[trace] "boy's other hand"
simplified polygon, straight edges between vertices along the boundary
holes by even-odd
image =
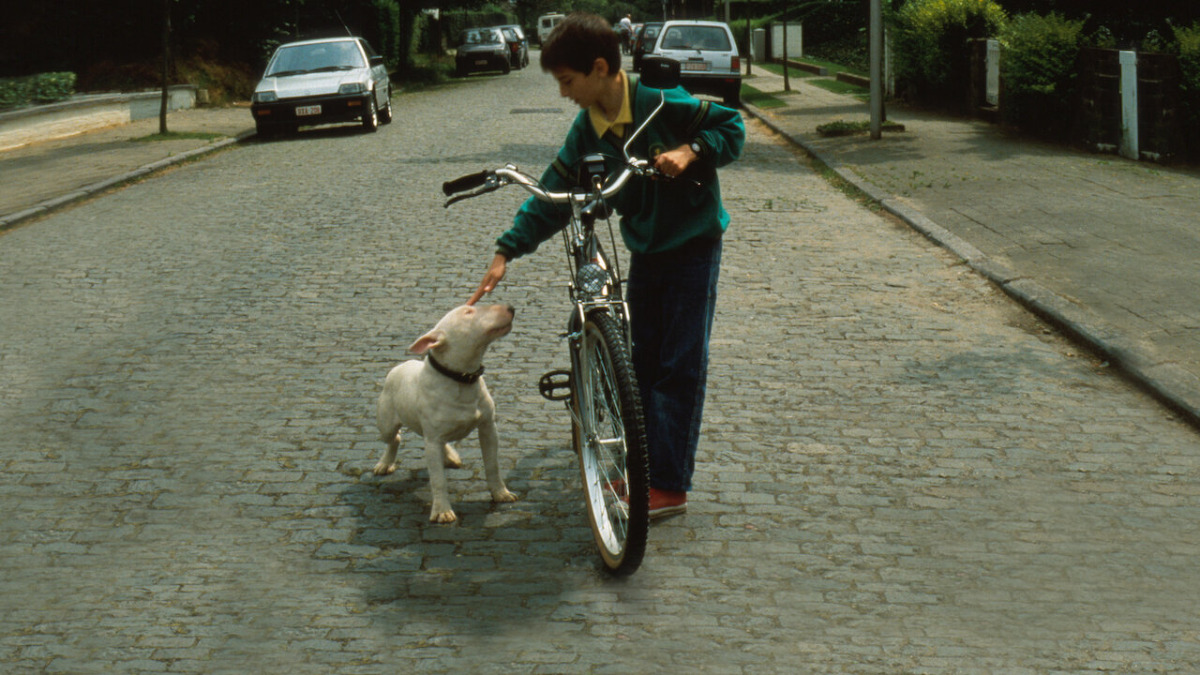
[[[494,257],[490,266],[478,288],[468,301],[466,305],[474,305],[486,294],[491,292],[505,276],[506,270],[507,260],[504,255],[498,253]]]
[[[684,144],[673,150],[661,153],[655,160],[654,167],[669,177],[677,177],[698,157],[688,144]]]

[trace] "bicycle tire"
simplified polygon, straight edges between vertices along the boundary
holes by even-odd
[[[572,439],[579,461],[590,525],[603,562],[610,573],[622,576],[635,572],[643,560],[648,532],[648,506],[649,494],[647,445],[644,419],[638,386],[624,332],[612,315],[603,310],[591,310],[579,328],[579,343],[572,355]]]

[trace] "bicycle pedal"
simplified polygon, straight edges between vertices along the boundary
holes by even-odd
[[[556,370],[545,373],[539,380],[539,390],[542,396],[547,399],[553,401],[563,401],[569,399],[571,395],[571,375],[570,371],[564,370]]]

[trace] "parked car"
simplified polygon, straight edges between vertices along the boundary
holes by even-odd
[[[489,28],[471,28],[461,32],[456,50],[456,73],[461,77],[476,71],[491,71],[498,70],[506,74],[510,72],[512,65],[509,46],[500,28],[487,27]]]
[[[741,75],[739,54],[731,31],[725,23],[706,21],[668,21],[663,24],[652,53],[679,61],[681,65],[681,82],[683,87],[693,93],[703,93],[721,97],[727,106],[735,107],[740,104]]]
[[[537,27],[539,44],[543,44],[557,24],[565,18],[565,14],[557,13],[540,15]]]
[[[528,43],[521,28],[516,25],[505,25],[498,26],[508,43],[509,49],[510,61],[512,68],[517,69],[523,68],[529,64]]]
[[[653,47],[663,24],[662,22],[646,22],[635,34],[634,45],[632,51],[632,63],[631,67],[633,71],[640,71],[642,57]]]
[[[381,125],[391,121],[390,96],[390,80],[383,60],[363,38],[346,37],[288,43],[276,48],[252,96],[251,109],[258,133],[263,136],[293,131],[301,126],[359,120],[366,131],[373,132]]]

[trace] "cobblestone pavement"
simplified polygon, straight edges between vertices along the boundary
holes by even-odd
[[[371,411],[382,377],[412,339],[473,290],[520,195],[501,192],[442,210],[440,182],[503,161],[540,169],[573,113],[546,76],[533,69],[396,98],[396,122],[372,136],[335,128],[223,152],[0,236],[0,592],[0,669],[7,673],[375,673],[420,672],[1005,673],[1196,672],[1199,667],[1200,442],[1195,431],[1123,379],[1039,324],[968,267],[907,228],[835,191],[763,128],[753,122],[745,158],[721,175],[734,223],[725,251],[709,408],[690,513],[653,527],[646,563],[633,578],[614,582],[598,570],[583,512],[564,409],[537,396],[536,377],[563,362],[564,270],[556,242],[514,265],[495,299],[518,307],[516,329],[490,352],[487,378],[499,406],[502,467],[520,502],[490,505],[473,439],[463,446],[466,469],[449,473],[460,524],[428,525],[428,488],[415,442],[407,443],[399,472],[383,480],[369,474],[379,452]]]
[[[953,252],[1034,311],[1061,325],[1200,427],[1200,310],[1192,299],[1200,282],[1200,230],[1194,226],[1200,207],[1200,172],[1195,168],[1131,161],[1109,154],[1092,154],[1059,144],[1051,145],[979,120],[932,114],[890,102],[887,118],[904,124],[905,130],[872,141],[864,134],[825,138],[815,130],[824,122],[869,120],[868,104],[851,96],[835,94],[797,78],[783,108],[755,112],[899,216]],[[752,82],[762,90],[782,90],[782,79],[758,68]]]

